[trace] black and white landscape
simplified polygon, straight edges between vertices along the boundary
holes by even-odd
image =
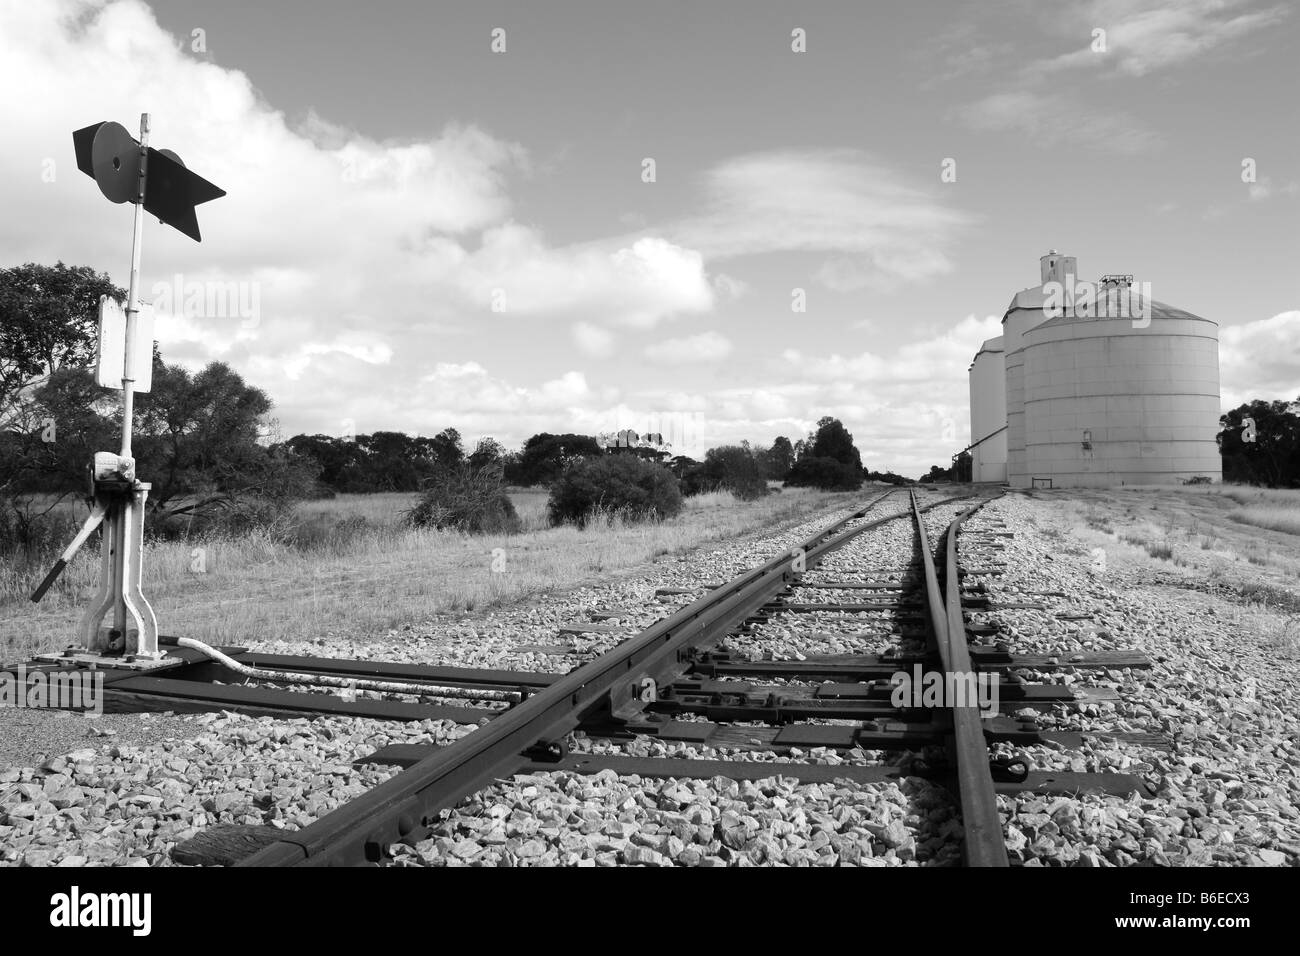
[[[1135,916],[1218,932],[1250,926],[1247,900],[1156,898],[1200,885],[1190,879],[1122,893],[1145,868],[1300,867],[1300,354],[1300,142],[1293,63],[1300,12],[1260,0],[931,3],[217,3],[210,0],[0,0],[0,577],[0,867],[406,866],[1112,868],[1096,926]],[[110,922],[107,909],[66,896],[51,903],[53,927]]]

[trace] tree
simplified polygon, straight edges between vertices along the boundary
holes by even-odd
[[[824,490],[855,490],[861,487],[863,480],[863,473],[861,468],[841,462],[833,458],[806,455],[797,461],[786,479],[786,486],[809,486]]]
[[[127,292],[113,284],[108,276],[85,266],[69,267],[60,262],[52,267],[32,263],[0,270],[0,429],[9,429],[11,416],[17,414],[22,394],[63,367],[85,367],[94,355],[99,298],[105,294],[124,300]]]
[[[789,438],[782,436],[778,436],[766,453],[766,468],[765,477],[777,480],[784,480],[795,460],[795,450]]]
[[[59,261],[54,267],[32,263],[0,270],[0,496],[10,508],[16,506],[11,495],[23,492],[54,492],[61,498],[72,486],[83,487],[91,453],[111,447],[104,436],[107,430],[84,418],[84,409],[94,403],[90,396],[80,406],[75,399],[89,394],[108,397],[87,377],[61,376],[53,389],[45,388],[62,372],[85,368],[94,356],[98,303],[103,294],[125,299],[126,292],[87,266],[69,267]],[[78,447],[85,453],[74,466],[72,456]],[[55,507],[58,497],[45,506]]]
[[[685,478],[689,473],[699,466],[700,463],[694,459],[684,455],[673,456],[666,464],[675,476],[681,479]]]
[[[460,433],[454,428],[449,427],[440,432],[431,439],[427,440],[427,446],[432,454],[434,466],[439,469],[451,469],[461,464],[465,458]]]
[[[910,484],[910,480],[891,471],[883,471],[885,472],[866,470],[865,477],[867,481],[877,482],[900,486]]]
[[[284,444],[291,452],[315,461],[319,469],[319,484],[331,492],[365,491],[367,487],[352,487],[351,482],[363,474],[362,462],[363,456],[363,447],[358,441],[319,434],[313,435],[300,434],[288,439]]]
[[[609,454],[629,454],[646,461],[661,463],[668,458],[670,453],[666,450],[645,445],[634,445],[632,446],[614,446],[604,450]]]
[[[39,492],[59,499],[70,493],[89,491],[89,468],[96,451],[118,450],[120,442],[120,409],[117,403],[118,393],[105,390],[98,385],[89,371],[83,368],[65,367],[57,370],[23,402],[24,426],[13,430],[6,436],[12,443],[12,453],[6,453],[1,471],[9,475],[8,488],[13,492]]]
[[[768,494],[767,484],[760,472],[758,461],[749,448],[743,444],[709,449],[704,462],[687,473],[682,483],[684,493],[689,495],[720,490],[730,491],[742,500],[753,500]]]
[[[552,524],[572,522],[584,525],[591,520],[608,515],[618,515],[627,520],[640,520],[670,517],[678,514],[683,504],[677,481],[667,468],[630,455],[609,455],[580,460],[571,465],[553,484],[548,502],[548,513]]]
[[[828,416],[818,420],[816,432],[810,437],[808,453],[812,458],[830,458],[860,470],[862,468],[861,457],[853,442],[853,437],[839,420]]]
[[[58,510],[67,496],[90,491],[89,468],[95,451],[118,448],[119,436],[116,417],[97,413],[96,408],[108,405],[105,394],[86,369],[63,367],[51,374],[43,385],[24,398],[9,430],[0,430],[0,540],[0,555],[18,545],[31,554],[49,550],[57,541],[59,550],[74,533]]]
[[[507,474],[508,481],[520,485],[550,484],[568,467],[583,458],[603,456],[604,451],[593,437],[584,435],[539,433],[525,442],[513,474]]]
[[[1300,487],[1300,397],[1296,402],[1253,400],[1226,413],[1220,417],[1221,430],[1217,436],[1222,458],[1224,480],[1267,485],[1271,487]],[[1248,428],[1246,419],[1251,419],[1252,428]]]
[[[196,373],[160,362],[154,367],[152,392],[136,396],[137,422],[135,449],[138,473],[153,484],[149,500],[151,514],[157,522],[182,516],[206,521],[253,499],[281,508],[296,498],[309,494],[318,470],[315,463],[282,446],[270,449],[258,444],[258,431],[271,407],[270,399],[259,389],[248,385],[227,364],[215,362]]]
[[[478,442],[475,450],[469,457],[468,461],[471,468],[478,470],[501,461],[504,453],[503,447],[493,437],[483,437]]]
[[[467,463],[442,471],[427,481],[418,502],[406,515],[406,520],[414,526],[456,530],[468,533],[489,533],[506,534],[519,532],[521,523],[513,503],[502,484],[502,469],[494,462],[479,468]]]
[[[401,432],[378,431],[371,434],[357,437],[365,491],[414,491],[419,489],[421,481],[436,469],[436,462],[427,445]]]

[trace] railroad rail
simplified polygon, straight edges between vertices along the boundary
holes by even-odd
[[[1051,664],[967,641],[987,632],[966,621],[966,611],[988,608],[980,594],[962,584],[989,572],[997,544],[986,531],[974,536],[962,567],[957,544],[964,524],[993,498],[972,491],[924,504],[909,490],[906,508],[877,517],[875,509],[899,494],[891,490],[566,674],[281,656],[228,647],[213,656],[195,642],[161,638],[176,664],[160,676],[123,669],[106,675],[106,710],[230,710],[272,716],[331,715],[400,720],[440,719],[483,726],[449,745],[391,745],[357,761],[404,768],[387,780],[296,832],[263,827],[210,827],[172,851],[177,862],[250,866],[354,865],[383,863],[392,844],[422,840],[448,811],[479,790],[520,773],[555,772],[756,780],[777,774],[804,782],[884,783],[912,775],[929,776],[952,792],[963,819],[963,861],[970,866],[1008,866],[996,795],[1026,790],[1066,795],[1086,791],[1125,794],[1145,789],[1143,781],[1128,774],[1035,772],[1024,759],[990,758],[991,744],[1080,746],[1081,735],[1041,731],[1033,721],[981,714],[975,699],[945,700],[940,707],[896,706],[891,698],[892,679],[917,666],[946,678],[978,675],[999,680],[1001,701],[1024,710],[1075,703],[1069,688],[1020,682],[1016,671]],[[729,637],[755,633],[772,621],[862,622],[879,611],[900,628],[920,629],[923,650],[892,648],[880,654],[800,655],[798,660],[744,660],[723,646]],[[898,766],[646,757],[568,751],[574,731],[614,742],[642,737],[709,747],[789,753],[796,748],[897,751],[937,747],[947,759],[912,765],[905,774]],[[817,565],[887,524],[911,520],[913,549],[904,566],[878,580],[807,580]],[[305,677],[330,685],[354,679],[389,696],[350,698],[273,686]],[[939,508],[956,512],[939,534],[932,534],[925,516]],[[395,694],[440,700],[469,697],[465,705],[388,699]],[[71,661],[43,666],[55,670],[79,666]],[[809,601],[808,592],[830,599]]]
[[[735,746],[743,739],[778,752],[797,747],[908,749],[944,743],[951,761],[934,771],[960,803],[964,831],[963,858],[971,866],[1008,866],[995,794],[1028,789],[1059,793],[1095,790],[1126,793],[1144,788],[1141,780],[1125,774],[1044,774],[989,757],[990,740],[1071,742],[1068,735],[1044,733],[1006,718],[983,719],[971,700],[930,714],[891,706],[887,676],[915,663],[950,673],[1008,670],[1019,662],[971,654],[967,646],[957,542],[962,523],[991,499],[981,498],[951,521],[933,548],[924,517],[929,511],[974,497],[970,493],[922,505],[910,491],[907,510],[864,521],[870,511],[893,493],[887,491],[860,510],[709,593],[594,660],[552,680],[473,733],[447,746],[391,745],[364,759],[404,767],[403,771],[299,831],[244,829],[219,841],[242,851],[227,861],[242,866],[314,866],[382,863],[392,843],[418,841],[437,825],[442,813],[493,782],[521,773],[553,771],[593,774],[606,770],[649,777],[760,779],[778,774],[805,782],[845,780],[868,785],[902,778],[898,767],[755,762],[569,753],[565,739],[574,731],[616,739],[648,734],[663,740]],[[860,536],[910,516],[919,557],[910,585],[924,592],[918,613],[928,637],[926,654],[795,661],[737,661],[718,646],[724,638],[780,614],[810,611],[789,597],[806,572]],[[825,614],[889,608],[898,614],[911,614],[897,593],[893,601],[816,604],[811,610]],[[744,679],[762,676],[815,683],[809,687],[752,684]],[[1050,705],[1070,696],[1050,687],[1032,702]],[[182,848],[177,859],[213,862],[191,848]],[[728,728],[734,721],[761,721],[770,727]],[[825,718],[854,719],[854,725],[803,722]],[[874,584],[847,584],[823,589],[870,589]],[[1011,699],[1025,699],[1026,688],[1011,688]],[[879,586],[899,593],[903,583],[890,581]]]

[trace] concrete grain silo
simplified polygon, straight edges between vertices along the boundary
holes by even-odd
[[[1005,370],[1007,481],[1012,487],[1066,487],[1175,482],[1198,476],[1221,481],[1221,461],[1216,441],[1219,413],[1218,324],[1156,301],[1132,284],[1132,276],[1106,277],[1098,284],[1077,283],[1075,259],[1051,252],[1041,260],[1042,286],[1018,292],[1004,316],[1002,342]],[[984,348],[971,366],[972,440],[988,428],[987,408],[997,400],[996,389],[978,367]]]
[[[985,341],[976,355],[969,369],[971,425],[971,480],[975,482],[1005,482],[1007,478],[1007,435],[1006,390],[1003,338],[999,336]]]

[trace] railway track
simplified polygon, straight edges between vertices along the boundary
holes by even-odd
[[[1001,533],[993,523],[960,542],[963,525],[991,499],[964,495],[922,503],[915,493],[890,492],[722,586],[564,675],[402,665],[243,655],[255,667],[290,667],[428,683],[432,685],[515,692],[515,703],[467,706],[371,700],[365,706],[424,717],[431,711],[464,723],[486,721],[478,730],[448,746],[390,745],[359,761],[405,768],[364,794],[296,832],[259,827],[215,827],[175,849],[177,862],[275,866],[354,865],[384,863],[393,844],[417,842],[436,830],[469,796],[517,775],[554,774],[753,781],[779,776],[810,784],[836,781],[867,788],[920,775],[947,789],[960,811],[962,862],[976,867],[1008,865],[996,795],[1027,790],[1059,794],[1142,791],[1144,782],[1127,774],[1039,773],[1007,749],[1037,744],[1078,745],[1068,734],[1042,733],[1028,720],[989,715],[974,690],[979,680],[1018,710],[1074,703],[1069,689],[1003,679],[1033,664],[986,645],[966,619],[967,608],[987,608],[977,586],[981,577],[995,572]],[[906,678],[971,691],[928,699],[897,694]],[[647,739],[675,747],[686,756],[645,756],[629,744]],[[803,759],[809,752],[838,755],[833,764]],[[323,697],[265,688],[263,694]],[[819,646],[850,653],[813,654]]]
[[[969,493],[946,498],[929,491],[886,493],[728,582],[706,585],[708,592],[636,634],[602,621],[626,618],[626,608],[591,612],[593,623],[560,625],[561,634],[586,635],[608,649],[561,673],[279,655],[163,638],[174,666],[148,675],[124,666],[105,669],[105,710],[228,711],[271,717],[334,716],[479,725],[450,745],[389,745],[356,760],[396,775],[298,830],[238,825],[209,826],[171,851],[174,862],[193,864],[317,866],[383,863],[433,835],[475,839],[456,818],[468,799],[516,779],[724,780],[756,782],[779,776],[800,786],[836,785],[873,793],[920,783],[947,802],[955,831],[899,849],[920,862],[1008,865],[997,795],[1029,791],[1067,797],[1086,792],[1127,795],[1146,786],[1132,774],[1036,771],[1025,753],[1079,749],[1083,736],[1044,729],[1033,715],[1080,707],[1079,692],[1041,677],[1060,666],[1055,655],[1011,654],[995,625],[981,623],[984,613],[1039,605],[1017,599],[992,602],[983,582],[1005,570],[1000,558],[1009,531],[980,512],[990,499]],[[85,667],[72,659],[29,666],[49,673]],[[659,588],[660,599],[675,603],[701,588]],[[1069,668],[1116,666],[1114,655],[1093,662],[1074,654]],[[1146,666],[1133,655],[1122,666]]]

